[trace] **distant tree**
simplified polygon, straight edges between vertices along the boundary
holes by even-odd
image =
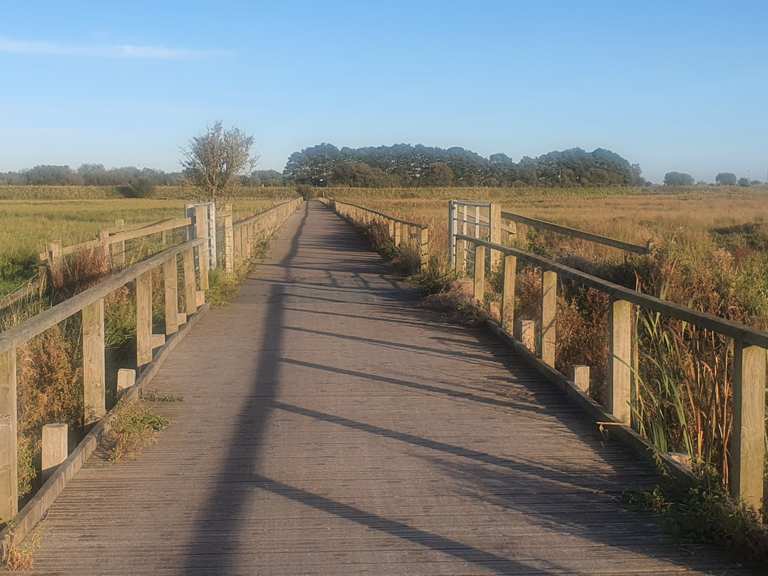
[[[752,184],[748,178],[742,177],[743,178],[739,178],[737,182],[739,186],[744,187],[748,187]]]
[[[279,172],[275,170],[253,170],[247,180],[249,184],[257,186],[274,186],[283,184],[283,175]]]
[[[432,186],[450,186],[454,180],[454,175],[449,165],[444,162],[437,162],[430,165],[426,174],[425,175],[425,184]]]
[[[690,174],[672,171],[665,174],[664,180],[664,184],[670,186],[688,186],[694,184],[694,179]]]
[[[238,177],[251,168],[256,160],[249,155],[254,139],[237,128],[224,129],[221,122],[217,122],[201,135],[193,138],[185,151],[181,164],[188,180],[201,189],[207,199],[217,201],[225,195],[230,187],[237,183]]]
[[[38,185],[79,185],[83,184],[82,178],[68,166],[52,165],[38,165],[24,172],[24,179],[27,184]]]
[[[630,165],[631,175],[631,184],[634,186],[643,186],[647,184],[646,178],[642,177],[642,172],[641,168],[639,164],[635,163]]]
[[[717,174],[716,179],[716,183],[720,185],[728,185],[732,186],[737,184],[737,178],[735,174],[726,172],[722,172]]]

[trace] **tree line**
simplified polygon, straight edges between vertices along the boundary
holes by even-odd
[[[719,172],[715,178],[715,184],[727,186],[740,186],[745,187],[762,184],[759,180],[751,180],[744,177],[738,178],[735,173],[727,172]],[[696,184],[692,175],[682,172],[672,171],[666,173],[664,179],[664,184],[668,186],[690,186]],[[699,182],[699,184],[708,184],[705,182]]]
[[[472,151],[459,147],[445,149],[420,145],[399,144],[388,146],[354,148],[344,147],[340,149],[331,144],[324,143],[293,153],[289,158],[283,175],[289,181],[317,186],[351,186],[370,187],[393,186],[493,186],[535,185],[552,186],[623,185],[645,185],[639,165],[633,164],[614,152],[601,148],[588,152],[579,148],[551,152],[535,158],[524,157],[517,163],[503,153],[494,154],[486,158]]]

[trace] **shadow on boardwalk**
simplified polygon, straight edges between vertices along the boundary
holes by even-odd
[[[157,378],[158,391],[185,394],[168,431],[137,462],[103,470],[93,465],[71,484],[52,509],[39,559],[41,573],[102,574],[376,574],[385,575],[490,574],[745,574],[715,551],[674,546],[651,517],[621,508],[621,490],[648,487],[656,481],[655,472],[616,444],[603,444],[592,423],[500,342],[484,332],[446,324],[436,313],[419,308],[415,291],[401,285],[347,224],[315,202],[303,212],[295,216],[272,247],[270,259],[252,273],[232,307],[212,312],[177,350]],[[101,492],[110,490],[113,509],[84,505]]]

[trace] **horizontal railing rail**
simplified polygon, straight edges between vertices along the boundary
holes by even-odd
[[[501,215],[503,219],[509,220],[535,228],[549,231],[564,235],[582,239],[606,246],[641,255],[648,255],[651,251],[650,243],[644,246],[615,239],[586,231],[550,222],[525,216],[507,211],[502,211]]]
[[[209,285],[209,212],[206,205],[191,207],[194,219],[176,219],[118,233],[116,242],[141,236],[149,230],[153,233],[192,223],[191,239],[170,247],[139,262],[102,278],[96,284],[13,327],[0,333],[0,520],[8,524],[18,512],[17,428],[17,352],[32,339],[71,318],[80,316],[83,410],[78,426],[90,426],[100,421],[107,413],[106,380],[105,305],[109,296],[129,283],[133,283],[133,297],[135,301],[135,370],[124,368],[117,371],[117,397],[136,384],[137,369],[142,375],[156,359],[154,351],[166,344],[166,338],[175,334],[204,306]],[[257,242],[271,234],[301,205],[304,199],[299,198],[277,205],[238,224],[237,229],[248,232],[241,237],[240,256],[253,254]],[[67,438],[67,424],[45,423],[42,436],[43,479],[68,458],[68,450],[61,448],[61,438]],[[153,334],[153,275],[158,271],[162,280],[164,334]],[[234,265],[233,225],[231,219],[231,206],[227,207],[230,235],[225,243],[229,264]]]
[[[367,226],[378,223],[384,226],[389,240],[398,251],[406,248],[411,248],[417,251],[419,259],[419,270],[425,271],[429,264],[429,253],[430,231],[427,225],[409,221],[353,203],[333,199],[323,203],[333,208],[342,217],[358,225]]]
[[[632,404],[637,384],[637,351],[639,346],[635,325],[638,308],[681,321],[732,339],[734,348],[733,389],[734,412],[732,418],[730,473],[730,487],[735,496],[758,510],[762,508],[764,495],[766,367],[768,333],[639,292],[528,252],[464,234],[457,234],[455,270],[460,275],[467,273],[467,253],[474,253],[473,297],[480,306],[484,306],[485,296],[486,255],[498,254],[501,263],[502,285],[500,313],[500,329],[511,337],[520,337],[523,347],[555,371],[557,348],[558,283],[560,278],[567,278],[583,286],[600,291],[610,298],[608,344],[609,348],[606,409],[618,423],[632,426]],[[515,323],[515,291],[518,260],[542,270],[542,280],[539,335],[537,339],[535,321],[523,320],[518,329]],[[589,386],[589,367],[577,365],[574,369],[573,385],[586,396]]]

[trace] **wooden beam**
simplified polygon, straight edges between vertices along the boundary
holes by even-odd
[[[634,332],[632,318],[633,306],[629,301],[617,300],[611,303],[609,326],[609,369],[608,408],[611,414],[620,421],[628,425],[631,423],[631,403],[633,378],[632,369],[633,350],[632,336]]]
[[[734,360],[733,400],[734,410],[733,431],[731,435],[731,450],[730,483],[732,494],[746,504],[759,512],[763,509],[764,491],[765,445],[766,349],[756,346],[746,346],[736,341]]]
[[[42,443],[41,458],[42,478],[44,482],[68,456],[68,425],[65,423],[54,423],[50,424],[45,424],[42,429]]]
[[[556,358],[557,339],[556,332],[557,300],[558,277],[556,272],[548,271],[544,271],[542,275],[542,293],[541,322],[541,360],[554,369]]]
[[[105,343],[104,320],[104,300],[100,299],[82,309],[83,370],[84,402],[84,424],[91,424],[101,419],[106,412],[105,379]]]
[[[517,258],[512,255],[506,255],[503,261],[503,281],[501,311],[501,326],[507,333],[512,334],[514,329],[516,294],[516,282]]]
[[[152,349],[152,280],[150,271],[137,278],[136,283],[136,303],[137,311],[136,334],[137,362],[137,366],[141,367],[151,362],[153,358]]]
[[[18,510],[17,440],[17,385],[16,362],[16,347],[0,352],[0,520],[7,523],[15,516]]]
[[[184,291],[185,297],[185,311],[188,316],[192,315],[197,311],[196,282],[193,249],[188,249],[183,254]]]
[[[482,305],[484,304],[485,286],[485,246],[476,246],[475,251],[473,293],[474,299]]]
[[[177,332],[179,324],[178,317],[178,276],[177,259],[175,255],[163,264],[162,269],[163,273],[164,299],[165,335],[171,335]]]

